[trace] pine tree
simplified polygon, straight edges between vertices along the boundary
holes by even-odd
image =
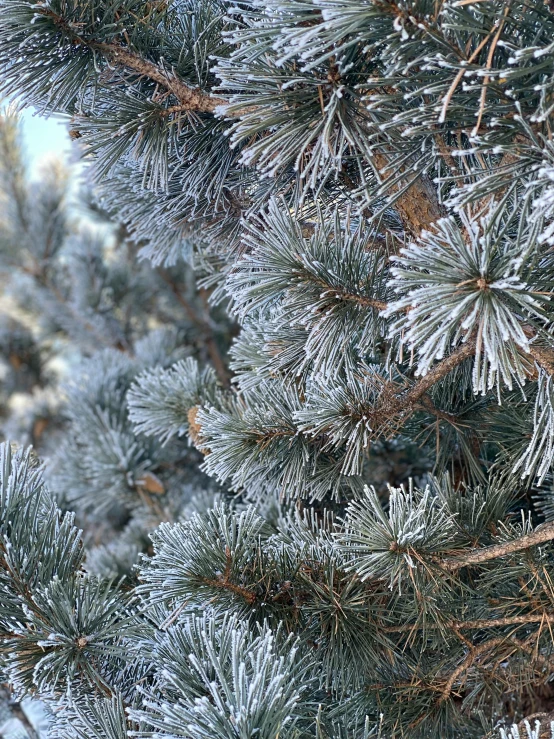
[[[62,330],[84,345],[88,325],[109,348],[93,344],[66,394],[65,426],[49,443],[44,471],[30,451],[3,444],[0,507],[1,669],[16,701],[36,695],[50,708],[52,737],[185,737],[189,739],[395,739],[553,736],[554,510],[554,287],[553,8],[543,0],[291,0],[241,1],[0,0],[0,89],[45,114],[65,114],[73,137],[91,167],[98,208],[120,222],[129,251],[124,269],[143,275],[103,305],[64,283],[73,321],[60,318]],[[46,279],[64,280],[66,261],[45,257]],[[29,224],[29,242],[13,243],[16,260],[40,242]],[[149,295],[164,336],[148,334]],[[98,243],[85,253],[109,274]],[[38,295],[49,288],[41,271],[32,275]],[[174,341],[181,320],[195,328],[181,341]]]

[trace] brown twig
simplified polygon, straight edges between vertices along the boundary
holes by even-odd
[[[203,318],[199,314],[182,293],[178,286],[169,273],[160,268],[158,272],[160,276],[169,287],[176,299],[183,308],[190,321],[195,325],[203,332],[205,339],[205,344],[212,363],[220,381],[225,386],[229,385],[230,377],[218,347],[212,330],[208,322]]]
[[[505,637],[500,637],[485,642],[471,649],[463,661],[452,673],[448,679],[443,689],[439,701],[439,705],[449,698],[452,692],[454,685],[460,676],[467,672],[474,662],[480,655],[485,654],[492,649],[505,641]]]
[[[441,420],[455,427],[460,426],[460,421],[456,415],[441,410],[436,408],[430,397],[428,395],[424,395],[420,402],[422,410],[434,416],[438,421]]]
[[[225,550],[225,554],[226,562],[225,569],[222,575],[218,575],[215,579],[202,578],[202,582],[209,586],[227,590],[244,599],[247,603],[252,604],[256,599],[255,594],[246,588],[234,583],[230,580],[232,565],[232,556],[230,548],[227,546]]]
[[[403,398],[404,402],[409,406],[413,405],[419,401],[433,386],[451,372],[454,368],[473,355],[476,349],[476,339],[469,339],[446,358],[434,365],[430,371],[419,380]]]
[[[430,388],[445,377],[458,365],[474,354],[476,344],[473,339],[468,339],[465,343],[436,365],[425,375],[412,385],[409,389],[394,382],[384,382],[380,385],[376,385],[377,401],[373,407],[357,408],[352,414],[363,420],[371,431],[373,437],[392,435],[405,424],[415,411],[422,408],[426,395]],[[442,417],[452,423],[453,418]]]
[[[431,387],[448,375],[454,368],[474,354],[476,343],[473,339],[469,339],[446,358],[435,365],[427,374],[422,377],[407,391],[402,391],[393,383],[385,384],[380,390],[378,402],[374,408],[368,410],[366,415],[370,420],[371,427],[377,432],[382,432],[383,429],[392,429],[404,423],[417,408]]]
[[[533,623],[554,623],[554,614],[548,614],[542,612],[539,614],[524,614],[516,616],[506,617],[494,619],[489,618],[470,621],[451,621],[444,624],[426,624],[425,626],[416,624],[405,624],[394,626],[382,627],[383,632],[392,634],[397,633],[407,633],[424,629],[429,630],[437,630],[444,628],[455,630],[478,630],[528,624]]]
[[[510,7],[508,2],[504,9],[503,15],[498,24],[498,26],[491,43],[488,54],[486,64],[487,69],[491,68],[495,50]],[[488,85],[491,77],[487,74],[484,78],[480,98],[480,102],[479,111],[476,123],[472,133],[477,136],[480,127],[485,107],[486,98]]]
[[[461,68],[454,79],[448,91],[443,100],[443,104],[439,118],[439,122],[444,122],[450,102],[457,88],[467,69],[467,65],[473,62],[480,52],[482,50],[493,34],[493,30],[491,30],[487,36],[483,38],[480,44],[476,48],[466,61],[466,65]]]
[[[202,579],[203,584],[220,589],[223,589],[233,593],[244,599],[247,603],[252,604],[256,598],[255,594],[244,588],[221,577],[216,579]]]
[[[443,560],[441,563],[442,567],[450,571],[455,571],[465,566],[476,565],[518,552],[549,541],[554,540],[554,521],[540,526],[534,531],[517,539],[510,541],[475,550],[466,554],[455,558]]]
[[[385,301],[351,292],[342,287],[332,287],[322,279],[318,279],[311,275],[309,279],[323,289],[325,294],[343,301],[356,303],[363,307],[372,308],[381,311],[387,310],[388,305]]]
[[[143,58],[132,50],[114,42],[110,43],[101,42],[92,38],[88,39],[82,36],[77,32],[76,28],[49,7],[40,4],[35,6],[38,13],[51,19],[56,26],[68,36],[75,45],[87,48],[94,53],[101,54],[106,60],[112,64],[129,70],[141,77],[145,77],[162,86],[179,101],[184,110],[199,113],[214,113],[217,107],[228,105],[228,101],[211,95],[197,88],[190,87],[173,72],[165,69],[159,65]]]
[[[439,202],[435,186],[424,176],[415,178],[411,185],[399,194],[394,201],[393,205],[398,212],[406,230],[416,237],[420,235],[423,230],[429,230],[438,219],[445,215],[444,209]],[[387,154],[380,152],[374,152],[372,158],[377,170],[384,173],[391,166]],[[390,188],[393,192],[402,190],[397,184]]]
[[[112,43],[108,44],[102,43],[88,42],[87,45],[94,51],[98,51],[112,63],[126,68],[142,77],[146,77],[164,87],[178,99],[183,110],[199,113],[214,113],[217,107],[228,105],[228,100],[212,96],[197,88],[192,88],[185,83],[175,74],[150,61],[143,58],[134,52],[118,44]]]

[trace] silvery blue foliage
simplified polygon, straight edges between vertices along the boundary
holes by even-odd
[[[551,320],[547,295],[537,286],[533,288],[533,271],[541,260],[541,253],[537,251],[538,230],[515,217],[509,198],[499,204],[492,203],[478,221],[461,212],[461,225],[452,217],[437,222],[435,232],[424,232],[419,242],[409,244],[393,262],[392,283],[399,297],[389,305],[385,314],[396,318],[390,328],[391,336],[401,335],[406,344],[418,352],[418,374],[427,374],[435,360],[443,358],[453,346],[470,339],[477,341],[473,374],[474,391],[484,394],[494,385],[502,381],[511,389],[513,381],[524,384],[526,374],[521,352],[528,353],[530,340],[522,325],[521,316],[530,325],[541,325]]]
[[[519,726],[514,725],[507,730],[502,728],[500,731],[500,739],[539,739],[543,736],[546,737],[545,728],[540,727],[545,723],[537,719],[533,722],[525,720],[521,732]],[[554,737],[554,720],[546,730],[547,733],[550,728],[550,737]]]
[[[389,510],[385,512],[375,490],[366,487],[363,498],[350,504],[346,511],[345,529],[338,542],[346,559],[348,568],[355,570],[362,580],[385,575],[390,577],[390,587],[401,588],[402,580],[409,577],[410,570],[417,570],[417,557],[420,552],[432,552],[435,548],[439,550],[455,538],[455,521],[448,509],[428,488],[423,492],[398,489],[390,491]]]
[[[84,0],[0,0],[0,90],[45,114],[62,114],[90,167],[95,201],[86,212],[105,223],[103,233],[75,230],[64,206],[65,175],[54,167],[39,185],[26,176],[13,122],[0,124],[0,270],[20,315],[0,325],[2,400],[18,445],[3,445],[0,505],[0,705],[25,728],[25,701],[36,694],[50,713],[52,737],[267,739],[478,739],[550,732],[554,539],[552,378],[554,374],[552,219],[553,11],[543,0],[467,2],[424,0],[179,0],[167,2]],[[42,387],[59,387],[45,367],[61,347],[70,359],[61,403],[49,403]],[[47,461],[44,475],[34,452],[14,451],[30,439]],[[33,399],[30,412],[11,413],[19,393]],[[106,211],[121,225],[106,226]]]
[[[532,436],[524,453],[514,467],[514,472],[519,472],[524,476],[536,475],[540,484],[551,469],[554,449],[554,414],[552,388],[552,378],[541,371],[539,374],[533,421],[533,431]]]

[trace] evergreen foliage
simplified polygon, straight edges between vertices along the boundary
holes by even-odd
[[[2,122],[2,264],[19,305],[35,316],[35,326],[7,322],[0,333],[6,363],[4,395],[33,391],[43,408],[44,352],[73,349],[62,407],[44,427],[9,419],[6,425],[19,449],[3,443],[0,509],[0,660],[7,707],[32,737],[23,701],[38,696],[50,713],[49,737],[268,739],[476,739],[550,735],[553,724],[554,445],[553,216],[554,11],[545,0],[240,0],[40,0],[0,0],[0,89],[47,114],[64,114],[81,154],[90,162],[97,217],[122,224],[87,233],[69,223],[63,171],[54,168],[40,186],[29,183],[15,145],[16,127],[9,116]],[[31,440],[45,458],[44,469],[23,446]]]

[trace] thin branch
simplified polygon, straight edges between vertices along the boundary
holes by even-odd
[[[428,395],[424,395],[421,400],[421,409],[434,416],[438,420],[444,421],[457,428],[461,425],[457,416],[455,415],[439,409],[435,407],[434,403]]]
[[[126,68],[163,86],[178,99],[183,109],[187,111],[201,113],[214,113],[217,107],[228,105],[228,101],[221,98],[211,96],[198,88],[193,88],[189,86],[175,74],[150,61],[146,60],[134,52],[118,44],[110,44],[89,42],[87,45],[93,50],[102,53],[110,62]]]
[[[397,210],[405,229],[417,238],[423,230],[429,230],[437,220],[445,215],[444,207],[439,203],[435,187],[425,176],[415,177],[413,182],[393,200],[393,207]],[[389,159],[385,153],[374,151],[372,159],[377,169],[381,172],[385,172],[390,166]],[[397,185],[390,188],[393,192],[402,189]]]
[[[310,274],[306,281],[312,281],[324,290],[324,295],[328,295],[347,302],[353,302],[368,308],[373,308],[380,311],[384,311],[388,308],[388,304],[384,301],[378,299],[348,291],[345,287],[333,287],[323,280],[316,277]]]
[[[256,595],[246,588],[231,581],[232,566],[233,562],[230,548],[227,546],[225,551],[226,559],[226,565],[223,574],[216,575],[216,579],[202,578],[202,582],[209,586],[227,590],[242,598],[249,604],[253,604],[256,599]]]
[[[493,32],[492,29],[489,33],[481,42],[466,61],[466,65],[461,68],[454,79],[448,91],[443,100],[443,104],[439,118],[439,123],[443,123],[446,118],[446,114],[451,100],[455,91],[464,75],[467,70],[467,65],[473,62],[483,48],[492,36]]]
[[[249,604],[253,604],[256,599],[255,594],[227,579],[220,577],[216,579],[203,578],[201,582],[206,585],[212,587],[229,591],[245,600]]]
[[[497,46],[500,35],[510,8],[509,4],[507,4],[504,9],[503,17],[500,20],[489,49],[486,64],[486,69],[491,69],[494,53]],[[473,130],[473,135],[477,135],[480,127],[485,107],[486,98],[488,85],[491,77],[487,74],[484,79],[480,97],[480,103],[477,121]]]
[[[411,406],[417,403],[433,386],[447,375],[457,366],[470,357],[474,355],[476,348],[476,339],[469,339],[451,354],[440,362],[433,366],[431,370],[419,380],[403,398],[406,405]]]
[[[335,290],[331,288],[328,292],[335,293],[341,299],[348,301],[355,302],[364,307],[373,308],[383,312],[388,307],[386,302],[373,298]]]
[[[442,628],[446,628],[456,630],[478,630],[535,623],[554,623],[554,614],[547,614],[543,612],[539,614],[526,614],[515,616],[492,619],[484,619],[469,621],[451,621],[444,624],[426,624],[425,626],[416,624],[404,624],[396,626],[382,627],[382,630],[386,633],[408,633],[413,631],[426,630],[438,630]]]
[[[221,98],[214,97],[198,88],[193,88],[188,85],[173,72],[168,71],[159,65],[143,58],[135,52],[119,44],[100,42],[94,39],[87,39],[76,32],[75,28],[61,16],[48,7],[39,4],[36,8],[38,13],[51,19],[58,28],[76,45],[87,48],[92,51],[103,55],[108,61],[114,65],[125,68],[162,86],[174,95],[186,111],[201,113],[214,113],[218,106],[228,106],[228,101]]]
[[[462,556],[450,559],[442,560],[441,566],[450,571],[455,571],[463,567],[478,564],[499,558],[514,553],[525,550],[531,547],[554,540],[554,521],[540,526],[531,533],[514,540],[476,550]]]
[[[483,643],[475,647],[473,647],[461,664],[452,672],[443,689],[441,696],[438,703],[442,703],[450,697],[454,686],[459,677],[468,671],[479,656],[486,653],[495,647],[501,644],[506,640],[503,636]]]
[[[218,377],[224,386],[229,386],[230,377],[214,337],[213,332],[208,322],[200,316],[194,308],[184,296],[176,283],[166,271],[160,268],[158,272],[161,277],[168,286],[179,303],[184,309],[190,321],[200,329],[204,335],[207,350]]]
[[[421,408],[427,393],[434,385],[446,377],[453,369],[475,353],[476,341],[471,337],[450,355],[438,363],[434,367],[407,390],[393,382],[384,383],[378,387],[378,399],[374,407],[364,409],[363,416],[367,419],[374,437],[396,433],[400,427],[404,425],[414,412]]]

